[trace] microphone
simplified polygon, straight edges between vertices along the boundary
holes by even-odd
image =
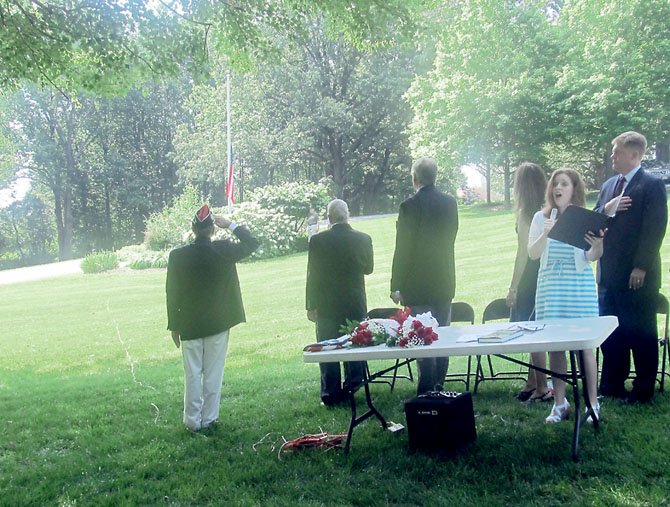
[[[557,212],[558,212],[557,208],[552,208],[550,215],[550,219],[555,220],[557,216]]]

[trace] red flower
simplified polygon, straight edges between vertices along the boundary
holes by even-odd
[[[397,322],[401,326],[410,314],[410,308],[408,307],[403,308],[405,309],[398,309],[395,315],[391,318]]]
[[[373,343],[373,336],[372,332],[367,329],[367,322],[365,326],[359,326],[352,335],[351,339],[352,345],[363,346],[371,346]]]

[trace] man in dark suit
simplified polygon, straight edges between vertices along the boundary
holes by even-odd
[[[169,256],[166,285],[168,326],[177,349],[182,346],[184,370],[184,404],[183,423],[190,429],[195,431],[206,428],[218,420],[222,379],[230,328],[245,321],[245,317],[236,267],[236,262],[252,254],[260,244],[245,227],[240,226],[221,216],[214,216],[205,204],[197,213],[191,225],[196,238],[192,244],[173,250]],[[211,241],[216,226],[232,231],[239,241],[222,240]]]
[[[661,269],[660,250],[667,224],[667,202],[665,186],[661,180],[645,172],[640,166],[647,147],[646,137],[636,132],[626,132],[613,139],[612,161],[614,170],[618,175],[606,181],[601,188],[595,210],[613,216],[604,240],[604,253],[599,262],[599,299],[601,315],[616,315],[619,320],[619,326],[602,345],[603,363],[600,390],[602,395],[625,399],[627,403],[648,402],[653,396],[658,363],[658,347],[656,313],[656,303],[661,281]],[[632,350],[636,373],[631,393],[626,392],[624,383],[630,372],[630,354]]]
[[[337,338],[342,335],[340,327],[345,324],[347,319],[357,321],[365,319],[367,311],[364,275],[373,273],[373,249],[371,239],[368,235],[354,230],[348,223],[349,213],[347,203],[339,199],[335,199],[328,204],[327,213],[331,228],[312,236],[309,245],[306,290],[306,306],[309,320],[316,322],[316,332],[318,341]],[[349,392],[355,390],[362,381],[365,362],[345,362],[344,366],[345,380],[343,389],[339,363],[320,363],[321,379],[321,398],[324,405],[331,406],[346,400]]]
[[[412,180],[416,193],[401,204],[397,221],[396,244],[392,267],[391,296],[394,302],[409,306],[413,315],[430,311],[442,327],[450,324],[451,304],[455,291],[454,245],[458,227],[458,217],[457,204],[454,198],[437,190],[435,184],[438,169],[435,161],[430,158],[421,158],[412,165]],[[418,394],[433,390],[436,385],[442,385],[448,368],[448,357],[417,360],[419,371]]]

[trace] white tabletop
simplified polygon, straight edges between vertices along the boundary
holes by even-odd
[[[437,328],[439,339],[428,346],[412,348],[390,347],[384,345],[350,348],[316,352],[304,352],[303,357],[305,363],[337,362],[373,360],[478,355],[562,351],[595,349],[618,327],[618,319],[613,316],[596,317],[526,322],[531,325],[545,324],[545,328],[539,331],[528,333],[504,343],[457,342],[458,338],[466,335],[485,334],[514,325],[508,322],[473,325],[441,327]]]

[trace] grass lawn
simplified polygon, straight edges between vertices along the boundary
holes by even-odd
[[[319,405],[318,365],[302,363],[302,346],[315,340],[313,326],[304,316],[305,253],[275,260],[241,264],[239,270],[248,322],[233,329],[225,371],[220,425],[208,434],[191,434],[181,427],[182,391],[181,357],[165,330],[164,271],[126,272],[76,276],[0,287],[1,354],[0,359],[0,505],[544,505],[662,505],[670,503],[669,457],[670,394],[659,394],[650,406],[628,407],[609,400],[604,402],[602,432],[582,428],[580,464],[570,461],[571,422],[549,427],[543,423],[550,404],[522,405],[513,399],[522,383],[515,381],[484,383],[474,400],[478,439],[471,449],[450,460],[407,452],[407,434],[384,432],[373,418],[355,430],[351,452],[309,450],[277,457],[282,441],[322,430],[329,433],[346,433],[349,416],[348,408],[327,409]],[[505,295],[511,276],[515,245],[514,218],[510,211],[463,207],[457,241],[457,300],[471,303],[479,321],[487,301]],[[354,227],[372,235],[375,252],[375,272],[367,278],[368,307],[389,306],[389,281],[395,234],[395,217],[356,221]],[[403,402],[414,395],[415,385],[401,380],[393,394],[384,384],[371,386],[376,403],[388,420],[404,423]],[[465,371],[465,358],[454,358],[450,371]],[[664,268],[670,267],[670,248],[667,241],[663,248]],[[670,296],[668,276],[663,291]]]

